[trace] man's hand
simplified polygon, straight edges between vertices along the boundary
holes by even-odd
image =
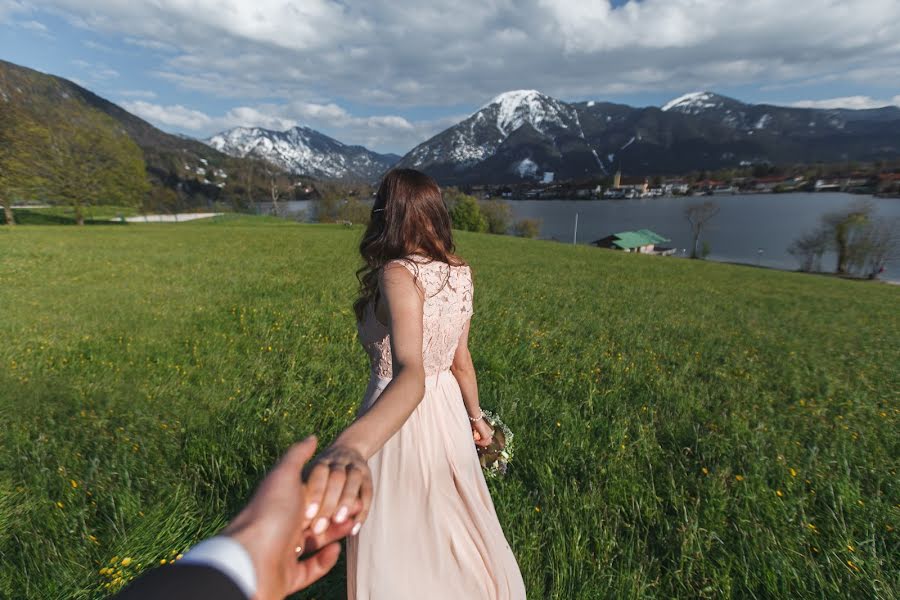
[[[336,563],[341,547],[336,541],[349,534],[354,524],[354,518],[339,523],[331,522],[329,527],[317,534],[307,530],[311,519],[307,517],[307,493],[300,476],[305,464],[313,455],[318,440],[312,436],[290,448],[279,463],[261,483],[249,504],[244,508],[222,533],[238,541],[248,552],[255,568],[257,579],[256,600],[281,600],[286,596],[306,587],[326,574]],[[347,508],[354,516],[362,507],[358,500]],[[309,557],[298,561],[298,548]]]

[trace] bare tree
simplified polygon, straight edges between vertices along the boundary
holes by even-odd
[[[720,209],[719,205],[714,201],[707,201],[701,204],[693,204],[686,207],[684,211],[685,218],[687,219],[691,226],[693,242],[692,245],[691,258],[698,259],[698,246],[699,238],[705,226],[719,213]]]
[[[830,241],[829,232],[823,228],[821,228],[803,235],[794,241],[788,248],[788,252],[800,261],[802,271],[809,272],[821,271],[821,263],[822,257],[829,247]]]
[[[280,215],[280,209],[278,203],[279,200],[282,196],[284,189],[282,186],[282,181],[280,177],[281,173],[276,167],[269,162],[265,162],[264,167],[269,186],[270,194],[272,200],[273,206],[272,208],[275,215]]]
[[[900,259],[900,218],[883,218],[879,219],[870,219],[862,228],[850,251],[849,263],[851,267],[856,269],[863,275],[871,279],[876,279],[883,271],[888,263]]]

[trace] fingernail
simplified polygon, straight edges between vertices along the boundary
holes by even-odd
[[[327,528],[328,524],[328,519],[323,517],[317,520],[314,526],[313,530],[316,535],[322,534]]]
[[[307,519],[311,519],[317,515],[319,508],[319,503],[311,503],[306,510],[305,515]]]
[[[361,528],[362,524],[358,523],[353,526],[351,533],[355,537],[359,532]]]
[[[349,511],[347,507],[342,506],[335,515],[334,519],[335,523],[339,524],[345,521],[348,515]]]

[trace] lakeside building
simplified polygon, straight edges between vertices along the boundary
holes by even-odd
[[[657,244],[672,241],[648,229],[643,229],[635,231],[625,231],[613,234],[594,241],[592,245],[602,248],[645,254],[662,255],[671,255],[675,253],[675,248],[658,247]]]

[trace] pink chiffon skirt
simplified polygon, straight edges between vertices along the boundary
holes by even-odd
[[[373,477],[374,497],[369,517],[357,536],[349,538],[347,561],[348,599],[353,600],[395,600],[427,598],[431,600],[520,600],[526,597],[524,585],[518,566],[500,525],[479,462],[458,383],[450,370],[427,376],[425,397],[402,427],[369,462]],[[373,404],[390,381],[372,376],[360,412],[364,412]]]

